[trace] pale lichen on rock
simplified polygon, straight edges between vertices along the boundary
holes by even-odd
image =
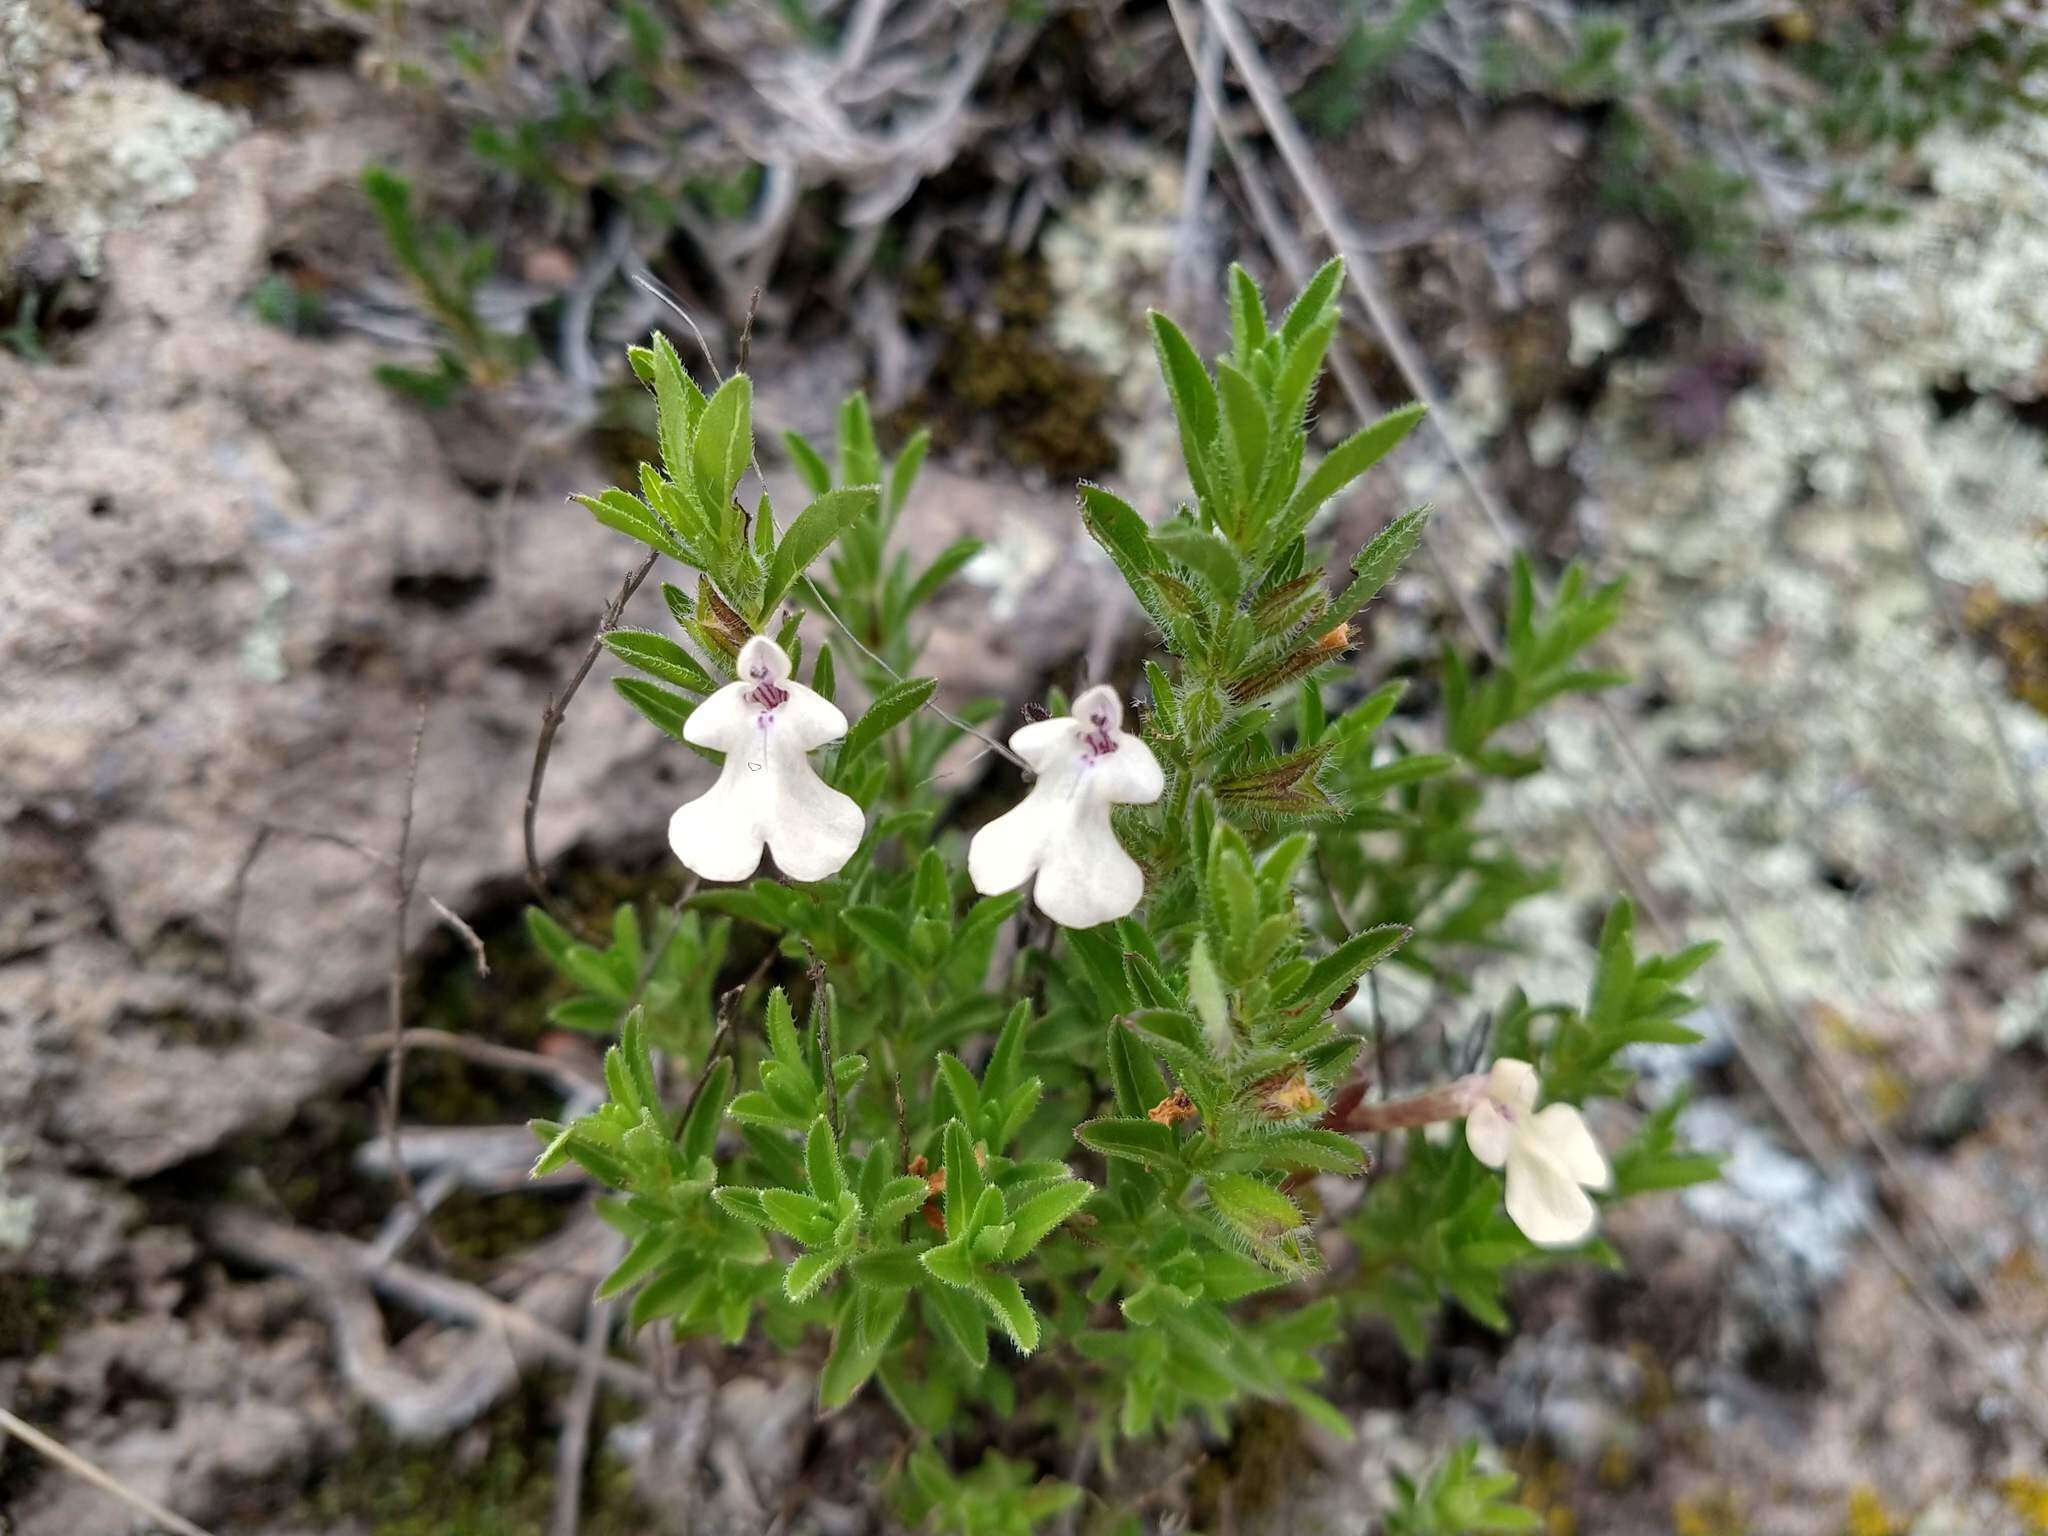
[[[37,240],[56,240],[76,270],[89,277],[99,272],[101,242],[110,231],[130,226],[149,210],[182,201],[198,188],[192,164],[231,141],[242,129],[236,114],[161,80],[112,68],[99,43],[96,22],[71,0],[0,0],[0,285]]]
[[[1633,727],[1651,753],[1685,836],[1664,825],[1646,875],[1693,914],[1696,933],[1729,936],[1714,914],[1718,884],[1743,911],[1761,956],[1795,1007],[1829,1002],[1871,1015],[1921,1016],[1951,997],[1949,972],[1972,924],[2004,919],[2027,828],[1973,692],[1988,690],[2039,796],[2048,783],[2048,721],[2002,693],[1997,667],[1974,647],[1957,645],[1919,577],[1905,525],[1890,507],[1849,380],[1857,380],[1929,533],[1930,560],[1946,583],[1988,586],[2007,602],[2037,602],[2048,589],[2043,436],[2022,414],[2042,390],[2040,335],[2048,323],[2048,128],[2024,123],[1980,139],[1935,134],[1923,147],[1932,189],[1899,218],[1804,235],[1812,301],[1735,294],[1727,324],[1761,360],[1759,382],[1733,392],[1719,432],[1697,447],[1667,429],[1672,361],[1619,363],[1575,461],[1589,481],[1579,521],[1606,533],[1611,561],[1634,575],[1630,613],[1616,642],[1621,662],[1661,698]],[[1519,788],[1515,815],[1579,844],[1576,806],[1614,804],[1630,822],[1653,827],[1661,817],[1592,719],[1554,723],[1549,748],[1565,771]],[[1720,976],[1761,1003],[1766,991],[1752,966],[1732,964]],[[2010,1034],[2039,1003],[2029,995],[2006,1000]]]

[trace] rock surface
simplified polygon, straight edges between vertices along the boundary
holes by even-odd
[[[312,73],[289,80],[289,109],[197,168],[190,198],[104,232],[100,314],[55,363],[33,365],[0,351],[0,1142],[12,1157],[7,1210],[28,1212],[29,1246],[0,1256],[0,1307],[18,1284],[160,1300],[163,1281],[129,1273],[148,1230],[182,1240],[172,1271],[197,1260],[184,1228],[152,1228],[118,1185],[171,1170],[247,1131],[279,1129],[306,1100],[362,1077],[364,1056],[342,1037],[379,1018],[390,965],[390,874],[418,700],[427,707],[412,841],[421,887],[459,911],[516,899],[523,871],[519,823],[539,709],[570,670],[637,551],[565,500],[613,478],[592,458],[535,448],[517,485],[481,497],[453,470],[432,422],[370,379],[382,350],[364,339],[307,340],[262,323],[247,300],[280,249],[332,228],[366,161],[402,154],[404,129],[362,84]],[[320,1363],[320,1332],[295,1321],[277,1345],[250,1353],[231,1333],[290,1289],[229,1287],[189,1320],[98,1324],[90,1301],[32,1367],[0,1353],[0,1395],[59,1409],[51,1426],[145,1491],[203,1513],[225,1487],[307,1459],[346,1436],[346,1416]],[[1020,699],[1050,657],[1080,652],[1088,579],[1067,556],[1079,531],[1064,500],[933,472],[900,535],[921,562],[963,531],[1003,536],[1005,552],[943,603],[931,658],[954,699],[985,691]],[[556,741],[539,828],[545,858],[576,850],[638,865],[659,858],[661,826],[703,767],[650,729],[611,690],[601,661]],[[20,1536],[92,1536],[127,1529],[114,1506],[78,1486],[44,1478],[12,1528]],[[151,1383],[146,1426],[102,1397],[110,1371]],[[625,622],[667,626],[651,581]]]

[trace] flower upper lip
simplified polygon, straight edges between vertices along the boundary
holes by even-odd
[[[1011,890],[1035,879],[1032,896],[1039,909],[1066,927],[1085,927],[1127,916],[1143,898],[1144,874],[1118,842],[1109,822],[1113,805],[1152,803],[1163,791],[1163,774],[1148,745],[1120,729],[1123,708],[1114,689],[1101,684],[1080,695],[1070,715],[1029,722],[1012,735],[1009,745],[1037,775],[1024,801],[977,832],[969,848],[969,870],[977,890],[985,896]]]
[[[1591,1234],[1598,1214],[1586,1191],[1607,1189],[1612,1181],[1609,1166],[1576,1107],[1561,1101],[1536,1110],[1540,1086],[1535,1068],[1525,1061],[1501,1057],[1484,1079],[1472,1079],[1474,1100],[1466,1118],[1467,1144],[1485,1166],[1506,1169],[1506,1205],[1511,1219],[1535,1243],[1554,1246],[1575,1244]]]
[[[754,635],[742,649],[738,661],[739,679],[705,698],[684,724],[684,740],[726,754],[719,779],[696,799],[677,810],[670,824],[670,844],[683,863],[705,880],[740,881],[755,873],[765,849],[786,876],[799,881],[823,880],[841,869],[859,845],[866,823],[857,802],[818,779],[806,753],[847,734],[848,720],[830,701],[791,678],[789,658],[771,638]]]

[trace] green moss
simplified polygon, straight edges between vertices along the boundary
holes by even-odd
[[[61,1335],[85,1314],[85,1296],[74,1283],[48,1275],[12,1274],[0,1276],[0,1359],[25,1359],[52,1349]]]
[[[927,388],[888,420],[890,429],[906,433],[911,422],[927,423],[942,449],[985,438],[993,451],[1015,464],[1041,467],[1057,481],[1105,474],[1117,465],[1117,446],[1105,428],[1116,406],[1112,381],[1092,365],[1059,348],[1048,339],[1053,294],[1042,263],[1034,259],[1010,259],[986,291],[964,302],[948,291],[946,278],[930,263],[907,278],[903,312],[910,325],[941,338],[942,345]]]
[[[1304,1438],[1301,1419],[1292,1409],[1255,1400],[1236,1415],[1236,1432],[1224,1455],[1205,1461],[1193,1479],[1190,1502],[1196,1526],[1206,1529],[1219,1522],[1226,1506],[1239,1519],[1285,1511],[1292,1491],[1305,1486],[1315,1469],[1315,1460]]]
[[[494,1196],[464,1190],[450,1197],[434,1211],[433,1230],[449,1251],[460,1259],[483,1265],[521,1253],[559,1231],[575,1208],[572,1203],[523,1190]]]
[[[201,1016],[181,1011],[174,1011],[150,1018],[142,1028],[159,1044],[167,1046],[188,1046],[210,1051],[225,1051],[245,1042],[248,1032],[244,1020],[228,1015]]]
[[[366,1101],[353,1099],[309,1101],[282,1130],[239,1137],[208,1156],[193,1160],[135,1187],[157,1221],[188,1223],[197,1208],[216,1201],[255,1198],[263,1205],[280,1207],[297,1223],[317,1230],[364,1238],[374,1235],[394,1196],[384,1181],[363,1176],[353,1165],[357,1148],[379,1132],[375,1116]]]
[[[478,977],[469,949],[440,929],[422,955],[408,1001],[409,1023],[474,1036],[519,1048],[532,1048],[548,1027],[548,1008],[575,993],[572,985],[555,973],[527,935],[523,898],[472,920],[490,959],[490,976]],[[561,1106],[553,1088],[528,1075],[490,1070],[444,1052],[419,1051],[408,1054],[403,1107],[407,1122],[447,1125],[504,1124],[556,1113]],[[623,901],[666,902],[674,893],[667,869],[583,866],[563,873],[557,888],[558,900],[574,927],[592,933],[608,933],[615,907]]]
[[[367,1422],[354,1452],[321,1474],[300,1505],[281,1523],[322,1530],[359,1526],[370,1536],[538,1536],[547,1529],[555,1480],[556,1407],[562,1383],[542,1381],[504,1403],[463,1438],[465,1454],[454,1455],[446,1445],[413,1446],[396,1441],[379,1425]],[[634,1496],[626,1469],[599,1449],[587,1473],[580,1536],[647,1536],[659,1528],[649,1510]],[[592,1443],[601,1447],[604,1425],[614,1414],[613,1404],[601,1403]],[[467,1454],[470,1442],[481,1440],[481,1454]]]
[[[630,486],[638,484],[638,465],[643,462],[660,465],[656,410],[651,392],[632,379],[622,379],[599,395],[599,415],[590,432],[591,444],[605,475],[615,485]]]

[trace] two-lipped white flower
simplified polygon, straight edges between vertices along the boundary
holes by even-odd
[[[1026,725],[1011,736],[1009,745],[1037,776],[1027,796],[1017,807],[981,828],[969,845],[969,874],[977,891],[987,896],[1015,889],[1036,875],[1033,898],[1039,909],[1063,927],[1085,928],[1129,915],[1144,896],[1143,871],[1117,841],[1109,819],[1114,804],[1151,804],[1163,793],[1164,775],[1153,753],[1138,737],[1121,731],[1122,707],[1114,688],[1100,684],[1075,699],[1071,714]]]
[[[766,847],[785,876],[798,881],[820,881],[842,868],[861,842],[865,820],[858,803],[819,779],[805,754],[848,733],[848,719],[831,702],[791,678],[789,656],[770,638],[757,635],[746,641],[737,658],[738,680],[715,691],[687,718],[683,735],[688,742],[725,753],[721,775],[707,791],[675,812],[669,827],[670,844],[680,860],[699,877],[716,881],[739,881],[753,875]]]
[[[1575,1245],[1593,1232],[1597,1213],[1586,1189],[1603,1190],[1610,1184],[1609,1166],[1576,1107],[1558,1102],[1536,1111],[1539,1085],[1536,1069],[1525,1061],[1502,1057],[1484,1079],[1471,1079],[1479,1085],[1478,1098],[1466,1116],[1466,1138],[1471,1151],[1486,1167],[1506,1170],[1506,1210],[1529,1240],[1547,1246]]]

